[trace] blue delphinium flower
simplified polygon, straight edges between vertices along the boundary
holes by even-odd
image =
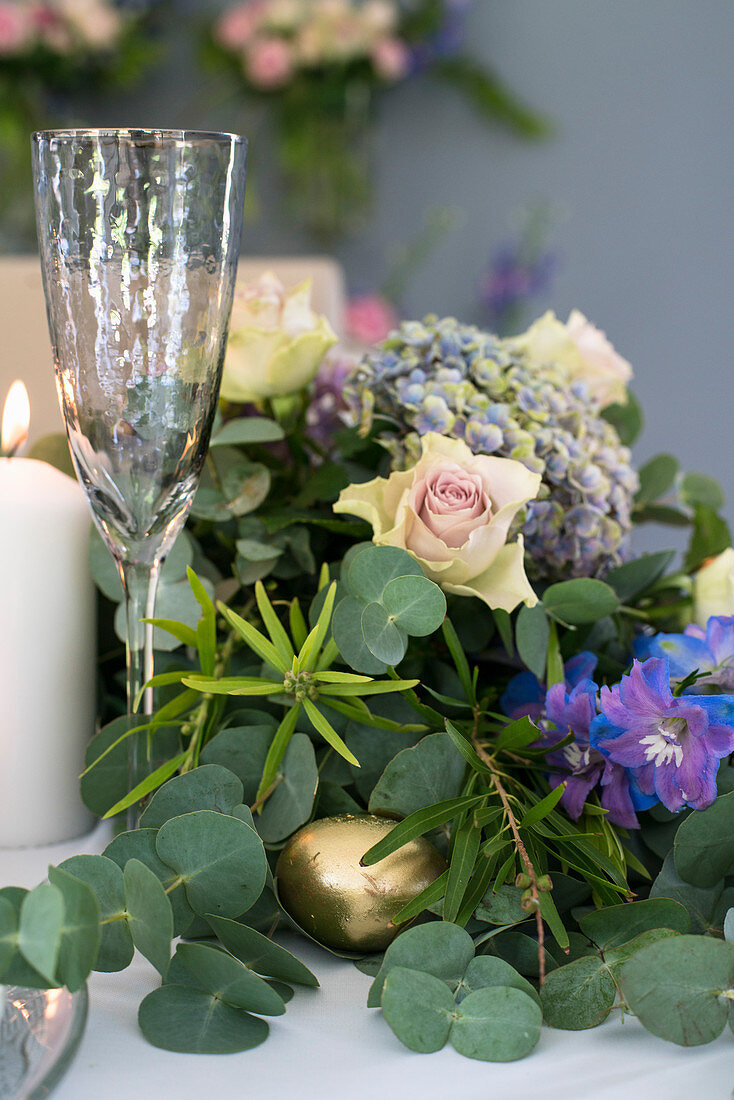
[[[526,716],[530,717],[533,721],[537,721],[545,711],[546,691],[532,672],[526,671],[518,674],[510,680],[505,691],[500,700],[500,705],[504,713],[513,720]],[[570,691],[583,681],[591,679],[597,664],[597,656],[589,651],[582,651],[565,663],[564,670],[565,689]]]
[[[539,743],[548,748],[571,732],[575,741],[547,754],[546,761],[557,770],[548,777],[552,789],[563,783],[566,787],[560,801],[571,818],[578,819],[589,796],[595,788],[600,787],[600,801],[612,823],[627,828],[639,828],[635,811],[650,807],[658,799],[643,796],[630,782],[630,778],[624,767],[607,758],[590,744],[589,735],[590,726],[597,716],[597,685],[591,680],[583,679],[569,692],[562,683],[555,684],[547,692],[545,703],[545,717],[540,721],[545,734]]]
[[[705,629],[691,623],[682,634],[660,633],[652,637],[641,636],[635,641],[634,651],[637,658],[643,660],[650,657],[665,658],[669,661],[672,680],[681,681],[697,670],[702,674],[684,693],[689,694],[699,691],[701,687],[710,687],[727,692],[734,692],[734,616],[714,616],[709,618]]]
[[[716,780],[720,760],[734,751],[734,695],[673,695],[670,685],[670,665],[666,658],[651,658],[643,662],[635,660],[629,675],[611,688],[602,687],[600,701],[601,712],[590,725],[590,743],[609,760],[628,769],[635,788],[641,795],[658,799],[673,813],[687,806],[702,810],[713,803],[717,795]]]

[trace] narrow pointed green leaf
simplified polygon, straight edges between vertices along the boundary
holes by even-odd
[[[189,566],[187,570],[187,576],[194,595],[202,610],[202,617],[197,625],[194,645],[198,650],[201,667],[204,674],[213,674],[216,660],[217,633],[216,626],[216,608],[209,594],[194,570]]]
[[[417,680],[389,680],[387,681],[373,681],[369,683],[340,683],[326,684],[319,689],[320,694],[332,696],[333,695],[345,697],[379,695],[409,690],[417,686],[421,682]]]
[[[328,670],[314,673],[314,679],[320,683],[331,684],[368,684],[373,682],[373,677],[365,675]]]
[[[308,627],[300,607],[299,600],[295,598],[290,602],[289,613],[289,623],[292,637],[296,646],[300,650],[305,642],[308,635]]]
[[[285,674],[290,668],[290,661],[285,661],[274,645],[259,631],[243,618],[220,602],[218,606],[221,614],[235,631],[258,656],[269,665]]]
[[[448,869],[425,888],[419,894],[403,907],[393,919],[393,923],[397,925],[408,922],[418,916],[430,906],[435,904],[443,898],[445,893],[449,874]]]
[[[279,725],[268,751],[257,793],[256,799],[260,799],[268,790],[274,781],[290,741],[294,733],[301,708],[301,703],[296,703],[288,711]]]
[[[138,802],[142,801],[145,797],[172,776],[184,762],[189,754],[184,752],[163,764],[143,780],[131,791],[104,814],[104,819],[112,817]]]
[[[362,866],[371,866],[392,853],[410,841],[449,821],[458,814],[479,804],[485,796],[464,796],[444,801],[417,811],[395,825],[389,834],[366,852],[361,861]]]
[[[566,785],[563,781],[547,795],[527,811],[520,822],[520,828],[529,828],[539,821],[543,820],[558,803],[561,799],[566,789]]]
[[[257,580],[255,587],[255,595],[260,615],[273,643],[286,665],[290,667],[295,654],[289,638],[268,597],[262,581]]]
[[[242,696],[265,696],[283,693],[284,688],[283,683],[259,678],[240,677],[212,678],[196,675],[191,675],[182,680],[184,684],[196,691],[207,694]]]
[[[315,730],[320,734],[328,744],[353,766],[360,767],[359,762],[340,736],[333,728],[326,717],[312,701],[306,698],[303,702],[304,709]]]
[[[471,814],[456,833],[454,839],[443,911],[443,920],[454,921],[460,908],[463,897],[473,872],[480,844],[481,831],[475,826]]]
[[[455,746],[467,762],[471,765],[473,769],[481,773],[490,774],[490,769],[481,759],[469,740],[461,734],[454,724],[449,719],[445,719],[445,728],[447,733]]]
[[[330,586],[325,601],[318,618],[316,624],[309,634],[298,656],[300,668],[304,671],[312,671],[315,667],[320,650],[326,639],[330,625],[336,593],[337,584],[335,580]]]
[[[446,617],[442,624],[442,633],[457,671],[467,701],[472,704],[476,702],[475,692],[473,688],[469,664],[455,629],[450,619]]]
[[[154,618],[143,618],[141,621],[163,630],[171,635],[184,645],[189,646],[193,648],[197,648],[197,636],[196,631],[191,627],[174,619]]]

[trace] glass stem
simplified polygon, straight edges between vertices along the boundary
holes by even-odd
[[[136,701],[142,687],[154,675],[153,654],[153,626],[140,620],[153,617],[161,563],[156,561],[153,565],[134,562],[122,563],[120,567],[125,603],[127,627],[126,661],[127,667],[127,713],[130,720],[135,715],[151,715],[153,711],[153,689],[149,688],[143,692],[140,706],[136,709]],[[151,749],[150,738],[135,734],[128,738],[129,750],[129,777],[130,791],[151,771]],[[127,810],[127,823],[129,830],[137,827],[139,808],[137,804]]]

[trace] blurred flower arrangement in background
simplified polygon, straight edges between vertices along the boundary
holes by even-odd
[[[546,121],[520,103],[493,74],[462,55],[464,21],[471,0],[416,0],[411,4],[388,0],[242,0],[226,10],[209,30],[207,52],[212,66],[226,65],[246,97],[262,100],[273,109],[279,162],[284,175],[294,217],[318,239],[329,242],[362,224],[371,202],[370,139],[378,102],[383,92],[426,70],[460,89],[486,118],[506,124],[522,137],[538,137],[547,131]]]
[[[82,87],[86,93],[109,86],[126,85],[138,77],[157,50],[144,33],[149,6],[126,7],[108,0],[0,0],[0,188],[4,196],[0,234],[3,244],[16,247],[25,242],[33,220],[30,166],[29,133],[43,125],[62,125],[74,113],[67,98]]]
[[[502,335],[520,331],[527,310],[534,300],[549,290],[558,266],[558,257],[549,244],[551,233],[559,215],[548,202],[535,202],[517,212],[518,228],[514,236],[502,243],[493,253],[489,267],[481,277],[479,290],[482,309],[482,320],[488,328]]]

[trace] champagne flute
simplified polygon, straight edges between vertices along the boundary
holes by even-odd
[[[59,397],[76,472],[87,494],[95,522],[119,568],[127,614],[127,705],[130,718],[142,686],[153,674],[152,627],[140,620],[152,617],[161,567],[185,521],[206,454],[218,395],[241,238],[247,140],[237,135],[175,130],[112,129],[43,131],[32,136],[37,223],[47,310]],[[130,789],[151,770],[149,740],[130,736]],[[143,714],[153,713],[152,691],[143,694]],[[128,813],[131,826],[137,822],[135,807]]]

